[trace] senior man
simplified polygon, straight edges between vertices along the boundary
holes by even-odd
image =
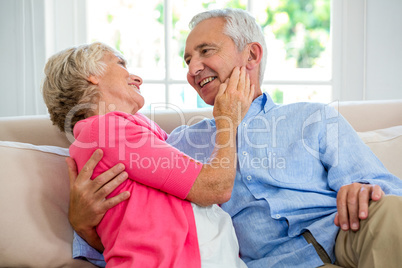
[[[331,266],[333,262],[344,267],[398,267],[402,262],[402,232],[401,228],[402,182],[390,173],[363,143],[349,124],[333,109],[323,104],[309,103],[299,103],[287,105],[275,105],[268,94],[262,92],[260,86],[263,79],[267,53],[263,34],[253,18],[246,11],[226,9],[204,12],[195,16],[190,23],[192,29],[187,39],[184,58],[188,66],[187,80],[206,103],[213,105],[219,87],[230,75],[235,66],[245,66],[255,89],[255,98],[247,114],[238,128],[237,146],[238,150],[237,174],[230,200],[220,206],[232,217],[240,247],[240,255],[249,267],[308,267]],[[127,177],[122,167],[117,166],[90,182],[91,172],[102,154],[97,151],[77,178],[73,160],[68,160],[71,184],[70,221],[76,231],[99,251],[102,247],[94,229],[107,209],[128,198],[128,193],[123,193],[112,199],[104,198]],[[174,146],[200,161],[205,160],[215,145],[210,141],[216,130],[213,120],[205,120],[192,126],[182,126],[173,131],[168,140]],[[222,192],[212,187],[212,182],[196,181],[186,199],[201,205],[212,205]],[[75,249],[85,244],[77,235],[75,242]],[[80,254],[92,259],[96,251]]]

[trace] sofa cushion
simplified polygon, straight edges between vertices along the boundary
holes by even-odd
[[[0,181],[1,185],[0,190],[0,267],[95,267],[87,262],[72,259],[72,248],[73,232],[67,218],[69,193],[69,183],[65,159],[68,154],[68,149],[50,146],[37,146],[29,144],[14,142],[0,142]],[[357,133],[391,172],[402,179],[402,166],[399,161],[402,157],[402,126]]]
[[[402,157],[402,125],[388,128],[370,131],[364,132],[358,132],[359,136],[364,142],[382,162],[389,171],[398,177],[402,179],[402,167],[401,163]]]
[[[0,227],[0,267],[95,267],[87,262],[72,259],[72,248],[73,232],[67,218],[69,194],[69,180],[65,160],[69,150],[50,146],[36,146],[28,144],[12,142],[0,142],[0,168],[1,172],[0,179]]]

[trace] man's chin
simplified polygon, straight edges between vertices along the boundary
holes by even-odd
[[[215,98],[218,92],[218,90],[215,90],[203,92],[202,91],[201,89],[201,94],[199,94],[200,96],[206,104],[213,106],[214,104]],[[215,94],[211,92],[216,92]],[[202,94],[205,93],[207,94]]]
[[[204,102],[209,105],[214,106],[214,100],[208,102]]]
[[[206,104],[213,106],[213,104],[214,106],[215,96],[208,95],[206,96],[201,96],[200,94],[200,96]]]

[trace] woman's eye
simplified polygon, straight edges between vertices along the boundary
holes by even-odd
[[[126,67],[126,62],[124,60],[120,59],[118,62],[118,64],[124,67]]]

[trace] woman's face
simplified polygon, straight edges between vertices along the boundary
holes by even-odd
[[[99,102],[99,115],[111,111],[120,111],[132,114],[136,113],[144,104],[144,99],[140,92],[140,86],[143,80],[139,77],[129,73],[125,65],[125,61],[119,57],[110,52],[106,52],[102,60],[107,66],[107,67],[103,75],[90,78],[91,82],[98,85],[98,89],[102,93]]]

